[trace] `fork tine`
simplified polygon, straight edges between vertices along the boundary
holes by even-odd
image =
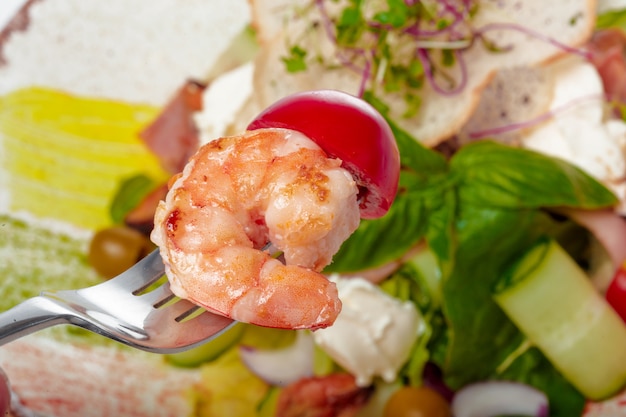
[[[160,308],[172,300],[177,297],[171,291],[169,282],[165,282],[157,288],[151,291],[144,294],[139,295],[144,301],[151,304],[155,308]]]
[[[132,267],[116,277],[111,279],[102,285],[109,284],[112,286],[120,286],[135,295],[139,294],[163,276],[165,272],[165,268],[158,249],[152,252]]]
[[[90,287],[79,289],[43,292],[40,296],[27,300],[8,311],[0,314],[0,345],[38,330],[58,324],[73,324],[136,348],[157,353],[171,353],[186,350],[221,334],[234,323],[232,319],[206,312],[190,318],[200,307],[186,300],[176,300],[168,282],[143,293],[164,275],[165,268],[157,249],[133,267],[116,277],[103,283]]]

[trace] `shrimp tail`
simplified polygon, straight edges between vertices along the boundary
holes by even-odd
[[[314,271],[291,265],[284,265],[278,261],[272,259],[264,265],[260,275],[260,285],[251,289],[233,305],[230,316],[237,320],[263,326],[270,327],[292,329],[309,329],[313,330],[327,327],[333,324],[341,309],[341,303],[335,283],[330,281],[322,275]]]

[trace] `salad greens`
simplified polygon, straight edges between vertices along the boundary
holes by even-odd
[[[599,29],[615,28],[626,29],[626,9],[620,10],[611,10],[599,15],[596,21],[596,28]]]
[[[489,378],[516,380],[529,383],[545,391],[550,399],[553,416],[580,415],[585,400],[524,337],[493,300],[493,287],[513,262],[542,236],[550,236],[558,240],[576,226],[545,210],[562,206],[590,209],[612,206],[617,198],[602,185],[579,169],[564,162],[530,151],[486,141],[465,146],[447,161],[442,154],[424,147],[392,124],[403,158],[399,194],[388,215],[379,220],[363,221],[362,225],[340,250],[330,267],[335,272],[355,271],[365,265],[372,268],[397,259],[423,240],[438,259],[441,270],[440,295],[428,295],[429,288],[418,276],[401,269],[393,279],[408,280],[411,290],[404,292],[430,321],[431,335],[427,348],[433,361],[443,370],[445,381],[451,388]],[[441,305],[424,303],[424,298],[441,298]],[[410,362],[407,368],[412,372],[422,371]],[[420,380],[418,375],[405,375],[412,380]],[[396,283],[393,292],[401,287]]]
[[[598,291],[585,272],[557,242],[548,238],[542,238],[525,253],[520,256],[518,260],[503,276],[494,289],[494,299],[512,321],[521,329],[532,344],[538,347],[561,372],[587,399],[602,399],[613,395],[623,387],[626,374],[626,346],[626,330],[622,319]]]
[[[134,208],[137,207],[142,200],[144,198],[159,185],[157,181],[140,172],[123,180],[119,186],[110,204],[109,213],[114,224],[122,224],[126,215]]]

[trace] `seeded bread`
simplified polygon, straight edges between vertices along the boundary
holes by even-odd
[[[397,123],[426,145],[433,146],[454,135],[469,118],[478,104],[480,95],[498,69],[538,65],[565,53],[563,48],[555,46],[546,39],[553,39],[570,47],[580,46],[591,36],[595,23],[595,0],[571,0],[547,3],[541,0],[515,1],[485,1],[480,2],[479,10],[471,22],[475,30],[486,30],[483,35],[507,52],[496,53],[487,49],[481,42],[476,42],[463,54],[467,69],[468,81],[462,92],[450,95],[438,94],[428,82],[421,91],[422,105],[417,117],[403,118],[404,105],[401,93],[387,95],[383,97],[391,107],[391,115]],[[286,8],[276,9],[272,0],[251,0],[253,23],[260,30],[265,47],[258,56],[255,80],[256,101],[261,108],[289,93],[306,89],[323,88],[338,88],[353,94],[359,93],[361,74],[345,65],[339,65],[338,69],[328,71],[324,68],[311,68],[305,72],[294,74],[288,73],[280,57],[288,56],[288,46],[297,38],[307,49],[324,51],[324,56],[327,62],[337,63],[335,47],[326,34],[324,25],[312,26],[299,17],[298,13]],[[459,68],[451,73],[456,80],[461,79]],[[318,13],[313,19],[321,20],[317,8],[311,8],[311,14]],[[542,40],[532,36],[529,32],[541,34]],[[277,15],[280,11],[292,14]]]

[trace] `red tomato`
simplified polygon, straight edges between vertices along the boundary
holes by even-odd
[[[400,165],[399,152],[392,132],[386,121],[374,108],[364,101],[349,94],[333,90],[320,90],[293,94],[280,100],[262,112],[248,125],[248,131],[264,128],[286,128],[301,132],[317,143],[329,156],[341,159],[344,167],[351,172],[361,189],[360,202],[361,218],[379,218],[387,212],[395,197],[398,185]]]
[[[626,263],[624,263],[617,270],[606,292],[606,299],[608,302],[624,321],[626,321]]]

